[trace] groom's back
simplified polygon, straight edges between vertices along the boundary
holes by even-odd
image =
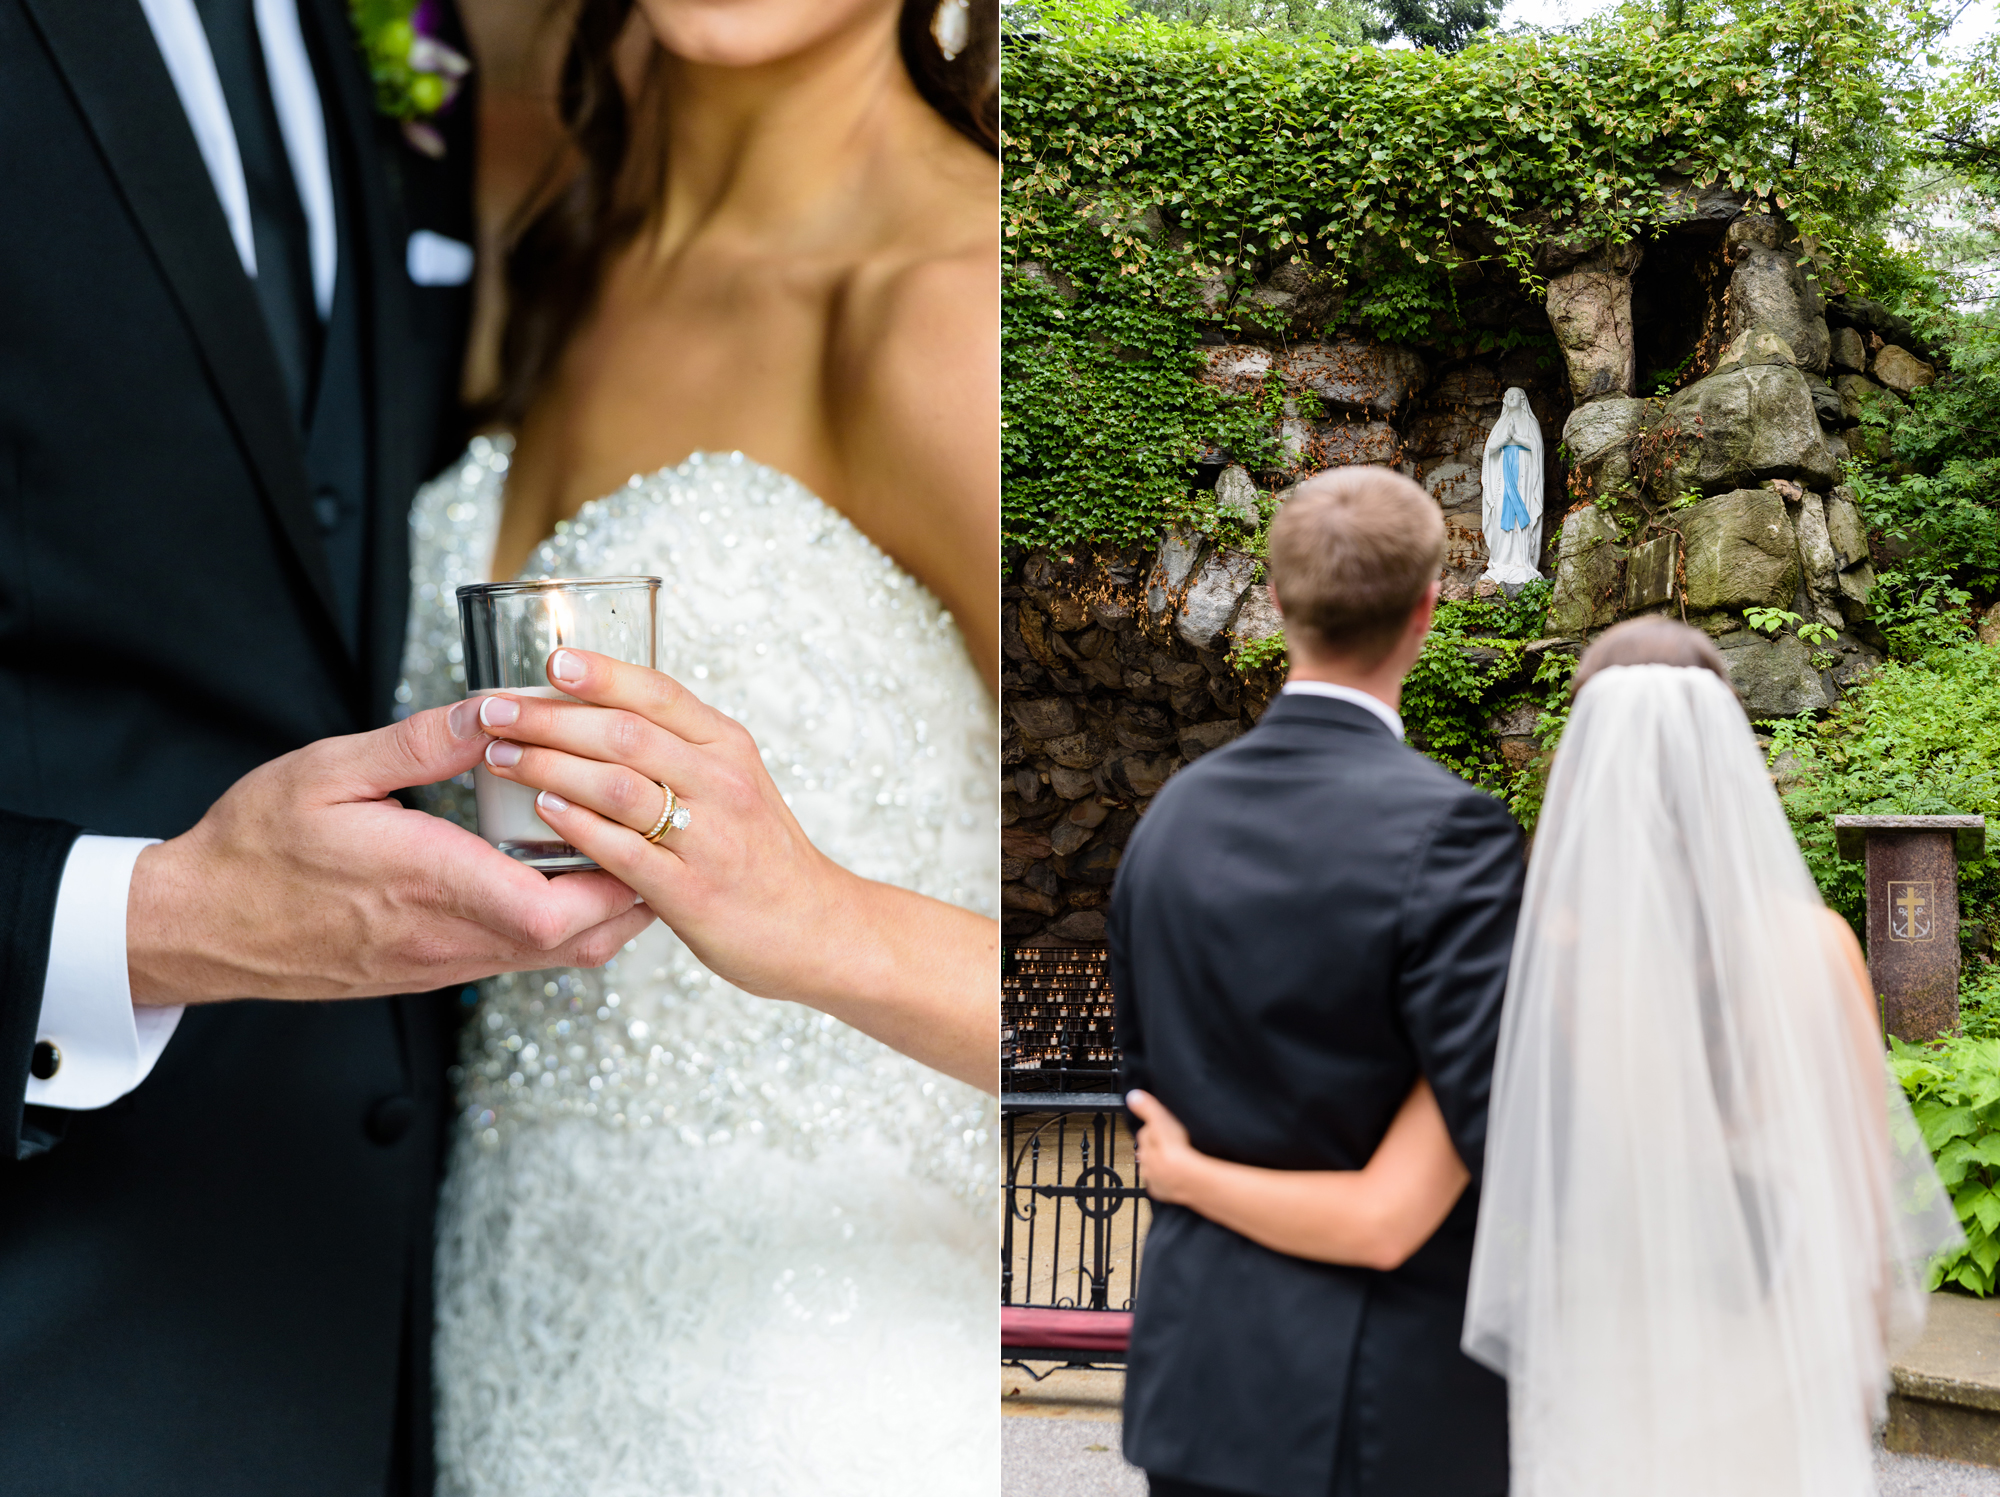
[[[1335,1266],[1275,1253],[1181,1207],[1157,1206],[1144,1251],[1127,1377],[1125,1454],[1155,1477],[1262,1497],[1487,1497],[1506,1488],[1505,1385],[1458,1352],[1493,1054],[1523,871],[1517,827],[1498,802],[1408,749],[1376,696],[1417,658],[1444,543],[1436,506],[1409,480],[1382,470],[1345,469],[1306,484],[1273,522],[1269,566],[1295,656],[1294,679],[1250,734],[1181,771],[1153,802],[1122,860],[1108,927],[1126,1085],[1148,1089],[1185,1123],[1195,1147],[1226,1160],[1280,1169],[1345,1170],[1365,1166],[1418,1078],[1427,1078],[1473,1183],[1433,1238],[1392,1273]]]
[[[1470,1008],[1452,1022],[1472,1020],[1503,984],[1520,863],[1512,821],[1500,804],[1404,746],[1363,707],[1322,697],[1289,694],[1280,698],[1255,732],[1190,767],[1163,792],[1135,835],[1121,872],[1111,920],[1127,1084],[1155,1091],[1188,1126],[1197,1148],[1236,1161],[1278,1168],[1349,1169],[1365,1164],[1419,1074],[1409,1023],[1435,1023],[1439,1006]],[[1476,1045],[1447,1076],[1433,1078],[1462,1148],[1478,1144],[1491,1049]],[[1452,906],[1489,929],[1439,930]],[[1454,953],[1452,992],[1426,981]],[[1403,997],[1419,999],[1423,1012],[1404,1015]]]

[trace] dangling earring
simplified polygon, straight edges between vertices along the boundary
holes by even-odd
[[[946,61],[951,61],[964,50],[969,41],[970,22],[969,15],[969,0],[940,0],[931,25],[931,31]]]

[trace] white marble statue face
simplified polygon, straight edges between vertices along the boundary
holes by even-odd
[[[1489,431],[1488,450],[1503,444],[1525,445],[1539,454],[1540,448],[1540,428],[1529,403],[1526,390],[1515,385],[1504,392],[1501,410]]]

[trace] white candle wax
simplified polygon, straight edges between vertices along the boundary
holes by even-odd
[[[560,857],[569,850],[563,840],[535,812],[536,788],[497,777],[481,762],[474,770],[480,836],[495,846],[506,849],[511,845],[545,847],[549,854]],[[498,694],[568,701],[578,700],[549,686],[481,689],[467,695],[481,697]],[[570,852],[567,861],[582,856]],[[539,863],[544,859],[537,857],[529,861]]]

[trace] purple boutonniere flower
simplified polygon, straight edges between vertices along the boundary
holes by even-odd
[[[349,0],[351,18],[374,84],[378,111],[400,122],[404,138],[418,151],[435,158],[445,155],[445,140],[433,121],[449,109],[471,70],[471,60],[441,40],[442,16],[438,0]]]

